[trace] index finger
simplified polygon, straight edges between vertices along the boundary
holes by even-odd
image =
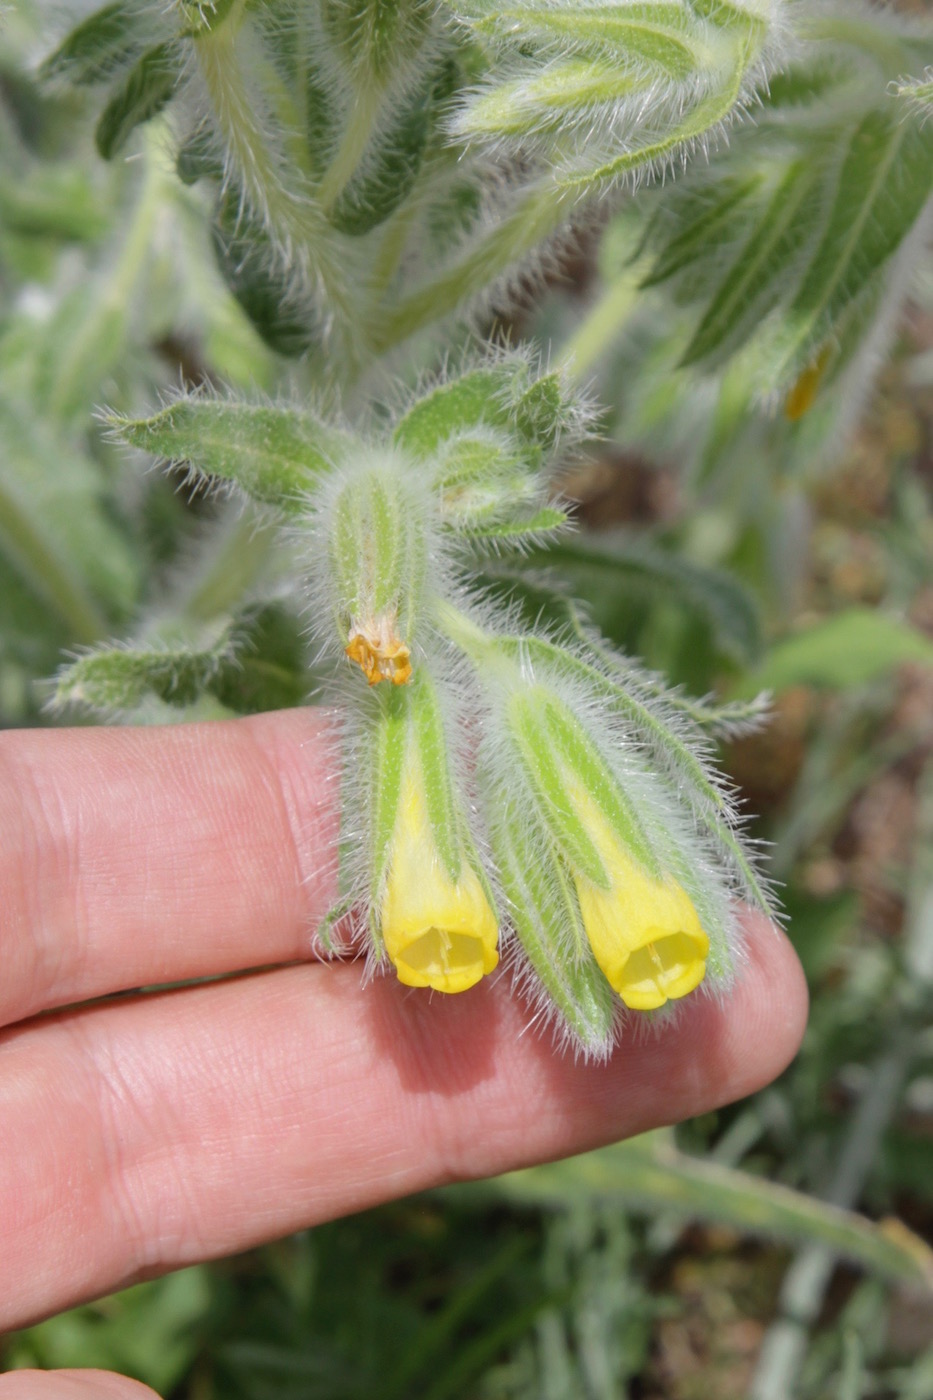
[[[0,936],[4,971],[0,985],[0,1025],[43,1010],[134,987],[210,976],[310,956],[312,933],[331,901],[338,820],[336,750],[326,712],[298,709],[237,720],[152,728],[9,731],[0,735]]]

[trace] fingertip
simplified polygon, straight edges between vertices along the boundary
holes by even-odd
[[[805,1033],[809,1009],[809,993],[803,968],[790,940],[781,928],[759,911],[747,910],[742,921],[745,935],[746,963],[735,989],[732,1013],[726,1008],[737,1072],[745,1072],[741,1097],[752,1093],[776,1079],[795,1057]]]
[[[0,1400],[159,1400],[157,1393],[144,1384],[128,1377],[96,1369],[66,1369],[51,1371],[32,1369],[22,1369],[0,1376]]]

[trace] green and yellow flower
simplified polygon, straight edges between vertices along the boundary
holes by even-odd
[[[396,829],[381,908],[381,931],[385,949],[403,985],[429,988],[449,994],[467,990],[498,966],[498,922],[477,875],[466,860],[462,860],[458,879],[452,879],[438,850],[428,819],[423,785],[411,770],[404,775]]]
[[[574,885],[585,937],[604,976],[628,1008],[652,1011],[693,991],[705,977],[711,942],[688,893],[661,862],[635,798],[629,797],[592,736],[561,697],[543,684],[516,686],[508,703],[510,729],[529,787],[529,796]]]
[[[654,878],[624,847],[591,799],[577,794],[575,804],[609,877],[609,889],[603,889],[579,872],[573,875],[586,936],[601,970],[627,1007],[638,1010],[654,1010],[693,991],[704,979],[710,944],[692,901],[682,887],[670,877]]]
[[[368,815],[373,851],[370,920],[377,958],[391,961],[402,984],[450,993],[466,991],[498,965],[498,919],[470,833],[465,804],[453,775],[438,691],[426,667],[421,666],[406,685],[378,688],[372,751],[371,801]]]

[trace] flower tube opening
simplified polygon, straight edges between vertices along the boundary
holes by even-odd
[[[592,799],[577,789],[573,797],[609,875],[610,887],[604,890],[578,872],[574,878],[583,925],[596,960],[613,989],[631,1010],[654,1010],[693,991],[704,980],[710,943],[693,903],[684,888],[669,876],[651,874],[619,841]]]
[[[654,1010],[693,991],[705,978],[709,941],[690,899],[678,884],[650,879],[620,849],[612,866],[613,889],[606,893],[580,879],[576,883],[582,918],[593,952],[608,981],[628,1008],[639,1010]]]
[[[427,987],[449,993],[455,993],[469,989],[497,965],[498,957],[493,962],[487,957],[482,937],[467,933],[453,933],[443,928],[431,927],[397,953],[396,968],[399,981],[408,986]]]

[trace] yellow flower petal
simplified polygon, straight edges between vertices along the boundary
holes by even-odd
[[[424,796],[419,782],[409,772],[405,777],[381,913],[381,930],[386,949],[403,984],[451,993],[467,990],[498,965],[498,923],[477,875],[464,859],[458,880],[452,881],[439,855],[429,827]]]
[[[584,928],[597,961],[608,980],[628,1007],[641,1010],[655,1009],[692,991],[704,979],[709,942],[690,900],[680,886],[655,882],[637,872],[626,875],[615,869],[613,889],[605,893],[582,879],[576,882]]]
[[[709,942],[694,906],[684,889],[672,879],[656,880],[621,845],[594,804],[578,795],[577,802],[586,805],[582,814],[612,882],[609,890],[602,890],[583,877],[574,877],[584,927],[595,957],[606,978],[627,1006],[639,1010],[653,1010],[696,989],[705,976]]]

